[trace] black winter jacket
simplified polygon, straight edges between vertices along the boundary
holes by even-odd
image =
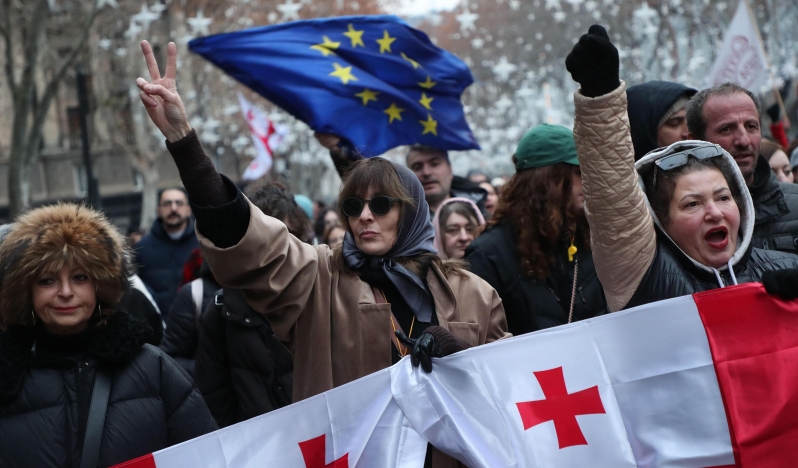
[[[574,270],[574,262],[568,262],[566,248],[556,254],[556,262],[549,276],[542,281],[521,273],[521,265],[516,247],[517,241],[515,230],[509,222],[505,221],[486,231],[467,248],[465,258],[470,266],[469,270],[488,282],[496,290],[503,302],[509,330],[514,336],[567,323],[572,293]],[[573,322],[604,314],[608,310],[601,285],[597,277],[591,251],[587,248],[579,248],[576,256],[578,261],[577,292],[574,301]]]
[[[61,337],[49,334],[40,327],[13,327],[0,335],[0,463],[3,467],[60,468],[77,468],[80,461],[94,379],[97,367],[102,366],[114,372],[100,451],[98,466],[104,467],[120,463],[214,431],[217,427],[200,394],[194,387],[191,380],[178,365],[159,349],[144,343],[150,331],[146,323],[132,319],[127,313],[118,311],[109,317],[104,327],[91,328],[76,335]]]
[[[118,308],[128,312],[134,319],[146,321],[153,331],[152,336],[146,341],[154,346],[159,345],[163,336],[163,321],[161,316],[150,301],[143,292],[135,288],[131,287],[125,291]]]
[[[195,368],[195,360],[198,348],[199,334],[196,307],[192,296],[191,283],[183,285],[179,290],[166,321],[166,325],[160,347],[188,371],[190,375],[194,376]],[[220,287],[213,276],[208,263],[204,262],[200,269],[200,276],[203,286],[202,301],[200,311],[205,311],[214,298],[215,293]]]
[[[190,219],[185,231],[179,239],[172,240],[162,225],[161,219],[157,219],[153,224],[150,232],[146,235],[134,246],[135,254],[135,263],[138,268],[138,274],[150,291],[165,319],[167,318],[172,304],[182,281],[183,267],[193,250],[199,248],[199,243],[195,233],[194,224]]]
[[[728,270],[719,272],[723,284],[719,284],[718,278],[713,274],[697,268],[689,258],[674,245],[672,241],[657,228],[658,239],[656,256],[631,299],[624,308],[626,309],[657,301],[731,285],[735,284]],[[753,282],[761,282],[762,274],[766,271],[793,268],[798,268],[798,256],[782,252],[763,250],[749,246],[745,255],[734,265],[733,270],[738,284]]]
[[[752,242],[753,247],[767,250],[776,250],[798,254],[798,184],[779,183],[771,170],[767,161],[763,156],[759,156],[755,170],[754,182],[748,187],[754,202],[755,220]]]
[[[221,306],[211,303],[202,318],[196,368],[196,384],[203,395],[210,410],[220,427],[231,425],[263,414],[291,403],[293,366],[291,353],[278,341],[265,317],[251,308],[239,290],[226,288],[217,292]]]

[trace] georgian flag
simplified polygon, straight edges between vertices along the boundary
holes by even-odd
[[[287,127],[275,124],[261,112],[239,92],[238,97],[243,113],[248,125],[253,143],[256,149],[256,156],[248,166],[242,176],[242,180],[257,180],[266,174],[272,168],[274,151],[282,144],[288,132]]]
[[[435,361],[432,374],[411,366],[409,360],[313,398],[162,451],[122,466],[138,468],[279,466],[293,468],[422,467],[426,441],[470,467],[733,467],[793,467],[798,438],[798,301],[786,302],[767,294],[760,284],[746,284],[668,300],[474,348]]]

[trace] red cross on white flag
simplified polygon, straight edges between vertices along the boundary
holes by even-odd
[[[239,92],[238,97],[244,115],[246,119],[257,154],[245,171],[242,177],[245,180],[255,180],[265,175],[272,167],[274,151],[281,145],[287,134],[287,127],[276,125],[267,117],[256,108]]]

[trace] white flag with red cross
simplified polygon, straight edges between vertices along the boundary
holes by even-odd
[[[472,468],[525,467],[793,467],[798,439],[798,301],[786,302],[767,294],[760,284],[746,284],[663,301],[470,349],[436,361],[428,375],[405,359],[392,367],[304,401],[131,462],[127,468],[232,467],[278,466],[292,468],[423,467],[427,442]]]
[[[288,132],[288,127],[276,125],[241,94],[237,95],[245,118],[247,122],[256,151],[256,156],[247,167],[242,176],[243,180],[256,180],[268,173],[272,166],[274,153],[283,142]]]
[[[755,93],[763,92],[769,85],[770,74],[766,52],[762,43],[757,24],[752,12],[745,0],[740,0],[736,11],[724,36],[724,40],[709,77],[710,86],[726,82],[733,82]]]

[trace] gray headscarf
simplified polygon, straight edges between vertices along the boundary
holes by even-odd
[[[345,235],[342,251],[347,267],[358,270],[364,267],[381,269],[402,296],[419,321],[430,322],[434,311],[434,302],[430,292],[421,279],[393,259],[401,257],[411,257],[425,253],[437,254],[437,250],[433,247],[434,231],[430,218],[428,205],[425,199],[423,187],[414,173],[402,165],[390,161],[396,170],[402,184],[416,204],[415,209],[405,209],[399,228],[398,236],[395,244],[387,253],[380,257],[368,256],[358,249],[350,232]]]

